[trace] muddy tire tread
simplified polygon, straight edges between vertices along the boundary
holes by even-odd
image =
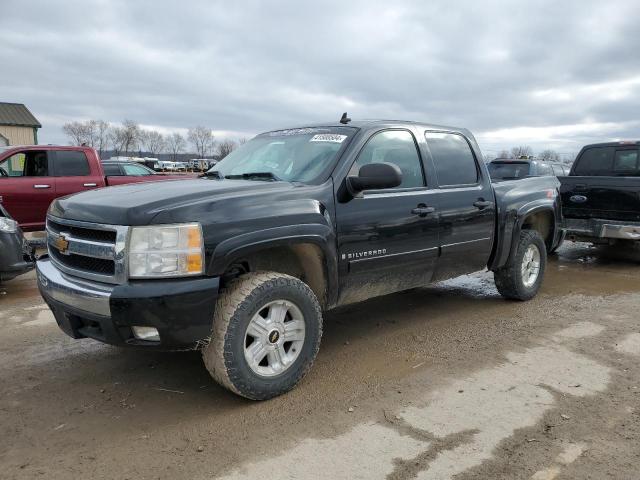
[[[535,230],[524,230],[520,232],[519,241],[516,248],[516,252],[510,263],[504,267],[494,271],[494,281],[497,289],[504,298],[523,301],[533,298],[536,294],[543,277],[546,266],[546,250],[544,242],[539,233]],[[536,288],[532,290],[526,289],[522,283],[520,276],[520,269],[522,257],[526,249],[531,243],[535,243],[540,250],[541,262],[541,267]]]
[[[320,319],[318,339],[313,346],[312,358],[315,359],[319,349],[322,332],[322,313],[319,303],[312,290],[303,282],[292,276],[276,272],[260,271],[245,274],[231,281],[218,298],[214,315],[212,333],[209,344],[204,348],[202,354],[205,365],[212,377],[222,386],[236,394],[252,400],[263,400],[277,396],[291,389],[289,385],[283,385],[269,393],[258,391],[250,383],[245,381],[237,374],[233,365],[234,359],[234,354],[229,347],[229,341],[238,335],[245,335],[238,330],[238,322],[234,321],[236,316],[244,314],[251,308],[251,299],[259,296],[274,285],[294,287],[313,300],[316,316]],[[293,381],[295,386],[308,372],[312,366],[313,360],[301,370]]]

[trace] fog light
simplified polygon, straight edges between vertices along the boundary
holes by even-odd
[[[154,341],[159,342],[160,340],[159,332],[156,328],[144,326],[132,326],[134,337],[140,340],[150,341]]]

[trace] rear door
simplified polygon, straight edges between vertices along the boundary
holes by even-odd
[[[480,168],[479,162],[469,140],[461,133],[437,131],[425,131],[426,146],[435,169],[437,184],[436,207],[439,223],[439,241],[441,249],[435,279],[450,278],[486,268],[493,244],[496,210],[493,190],[484,170]]]
[[[97,188],[104,186],[104,179],[101,172],[98,168],[97,162],[90,162],[85,151],[81,150],[61,150],[53,151],[54,174],[56,178],[57,197],[63,196]]]
[[[356,176],[362,165],[379,162],[388,162],[396,164],[402,172],[402,184],[396,188],[364,191],[361,195],[336,205],[338,244],[341,271],[340,280],[340,303],[348,303],[429,283],[436,265],[438,250],[438,224],[433,205],[433,193],[424,174],[421,156],[413,131],[395,128],[379,131],[371,135],[359,152],[348,174]]]
[[[592,147],[584,150],[576,160],[570,176],[562,179],[561,193],[564,211],[564,215],[569,218],[596,218],[632,221],[640,221],[640,158],[637,145],[629,145]]]
[[[43,229],[47,210],[50,204],[56,197],[56,184],[51,172],[52,164],[49,151],[44,150],[29,150],[17,151],[6,158],[0,161],[0,167],[6,174],[0,175],[0,195],[3,205],[15,220],[26,230],[34,230]]]

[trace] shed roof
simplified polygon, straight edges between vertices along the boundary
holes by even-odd
[[[41,124],[33,115],[24,104],[0,102],[0,125],[34,127],[41,128]]]

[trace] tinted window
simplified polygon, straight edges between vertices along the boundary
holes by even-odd
[[[613,147],[595,147],[585,150],[577,160],[577,164],[575,168],[574,174],[578,176],[607,175],[611,173],[613,162]]]
[[[621,173],[625,172],[636,173],[638,169],[638,150],[618,150],[615,152],[614,163],[614,171]]]
[[[478,182],[478,173],[475,159],[471,149],[467,141],[462,135],[456,134],[429,132],[425,132],[426,139],[435,164],[439,186],[453,185],[474,184]]]
[[[31,150],[17,153],[0,162],[0,167],[9,177],[41,177],[49,175],[49,169],[47,152],[43,151],[36,151]]]
[[[402,184],[397,188],[408,188],[424,186],[425,184],[421,162],[413,136],[410,132],[403,130],[392,130],[377,133],[369,140],[359,155],[349,175],[357,175],[359,168],[366,164],[386,162],[396,164],[402,172]]]
[[[103,169],[104,171],[106,176],[118,176],[122,175],[119,165],[111,164],[103,164]]]
[[[124,164],[123,166],[124,174],[130,176],[146,176],[155,173],[145,167],[140,165]]]
[[[78,151],[56,151],[56,159],[55,168],[56,176],[85,176],[90,174],[90,170],[88,161],[84,152]]]
[[[504,180],[524,178],[529,175],[530,169],[530,164],[526,162],[491,162],[488,166],[490,177],[495,180]]]

